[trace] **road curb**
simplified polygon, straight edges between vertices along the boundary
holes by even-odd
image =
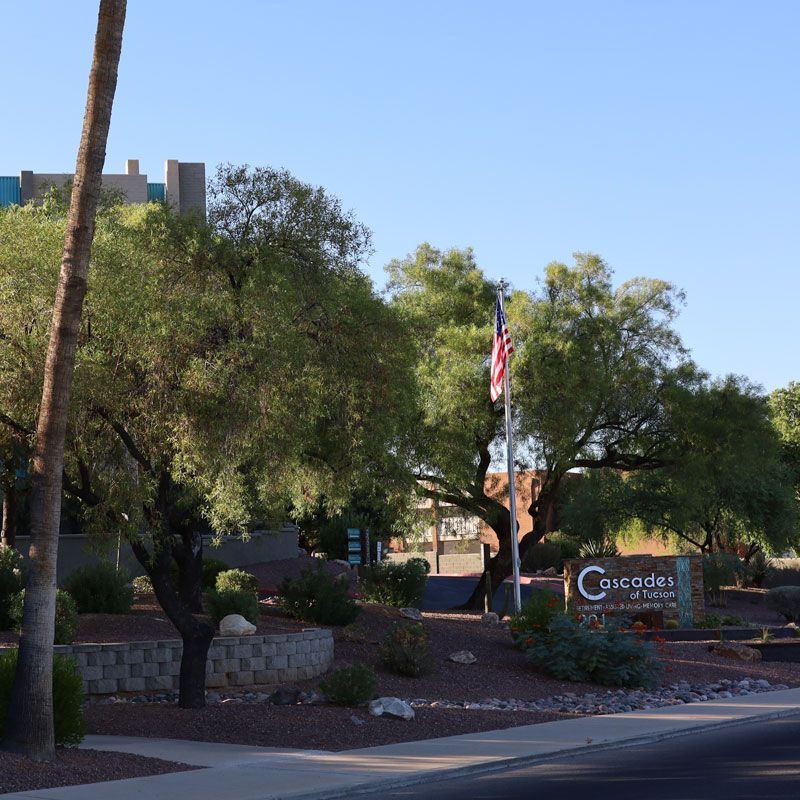
[[[577,747],[566,747],[544,754],[512,757],[481,762],[467,766],[416,772],[399,777],[378,778],[369,784],[359,782],[350,786],[340,786],[334,789],[298,793],[267,795],[269,800],[331,800],[418,785],[424,783],[437,782],[495,772],[514,767],[530,766],[550,762],[566,756],[579,756],[591,753],[633,747],[695,734],[736,727],[753,722],[763,722],[800,715],[800,706],[790,709],[785,709],[668,731],[661,733],[642,735]]]

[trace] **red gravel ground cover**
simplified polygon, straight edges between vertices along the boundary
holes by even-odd
[[[366,710],[327,706],[274,706],[266,704],[232,703],[211,706],[197,710],[180,709],[173,705],[138,704],[91,705],[87,710],[87,722],[91,732],[100,734],[142,736],[333,751],[353,749],[498,729],[551,721],[573,715],[553,713],[488,711],[467,711],[455,709],[430,708],[416,709],[416,718],[411,722],[372,717]]]
[[[92,704],[87,709],[87,723],[92,733],[136,735],[327,750],[341,750],[545,722],[568,716],[549,713],[428,708],[416,709],[417,717],[412,723],[371,717],[363,710],[307,705],[285,706],[232,701],[198,710],[182,710],[171,704],[140,703]],[[379,661],[378,644],[400,618],[398,609],[366,604],[356,624],[335,630],[335,667],[359,661],[373,666],[378,678],[377,693],[410,699],[479,701],[488,698],[529,700],[567,693],[605,692],[608,687],[559,681],[534,671],[523,654],[513,648],[506,628],[482,624],[478,615],[463,613],[424,613],[424,624],[431,641],[435,665],[432,674],[415,679],[390,674]],[[723,679],[761,678],[793,686],[800,686],[800,664],[773,662],[744,663],[725,659],[709,652],[707,642],[660,644],[660,653],[667,666],[664,684],[685,680],[693,684]],[[467,649],[478,658],[474,665],[456,664],[447,659],[451,652]],[[262,626],[288,624],[285,619],[264,615]],[[307,691],[317,687],[318,680],[296,684]]]
[[[0,793],[16,792],[147,776],[196,769],[192,766],[136,755],[67,748],[59,748],[56,760],[51,763],[36,762],[19,755],[0,752]]]

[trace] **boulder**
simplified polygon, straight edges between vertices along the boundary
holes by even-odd
[[[725,641],[712,645],[709,649],[714,653],[722,657],[749,662],[758,661],[762,659],[762,653],[758,650],[736,642],[729,642]]]
[[[481,622],[487,625],[493,626],[498,624],[500,622],[498,614],[494,612],[485,612],[481,617]]]
[[[406,702],[396,697],[381,697],[370,702],[369,707],[369,713],[374,716],[384,716],[398,719],[411,720],[415,718],[415,713],[413,708]]]
[[[558,572],[556,568],[552,566],[541,571],[542,576],[554,577],[558,576]]]
[[[423,619],[421,612],[415,608],[402,608],[398,611],[402,617],[416,621],[421,622]]]
[[[475,663],[477,659],[470,651],[462,650],[450,654],[449,659],[454,662],[467,665]]]
[[[231,614],[226,616],[220,621],[219,630],[221,636],[245,636],[255,634],[257,628],[242,616],[237,614]]]

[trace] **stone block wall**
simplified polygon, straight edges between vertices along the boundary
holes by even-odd
[[[309,629],[297,633],[276,635],[261,635],[215,638],[210,646],[206,668],[206,684],[208,688],[218,688],[279,683],[313,678],[326,672],[333,660],[334,644],[331,631],[326,629]],[[90,695],[114,694],[120,692],[141,692],[164,691],[178,688],[182,645],[181,640],[166,640],[128,643],[55,645],[54,653],[72,656],[84,681],[85,692]]]

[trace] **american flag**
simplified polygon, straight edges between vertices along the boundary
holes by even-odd
[[[508,357],[514,350],[511,338],[507,326],[505,316],[498,296],[496,307],[495,329],[493,339],[491,363],[490,394],[491,401],[495,402],[502,393],[504,377]]]

